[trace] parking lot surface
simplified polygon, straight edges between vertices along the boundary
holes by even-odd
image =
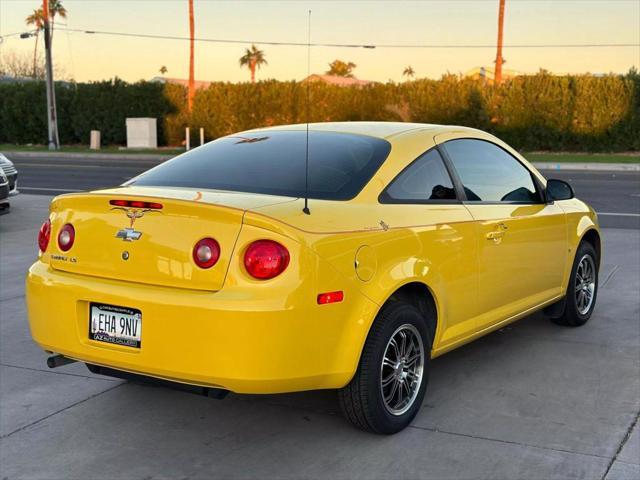
[[[49,371],[45,364],[46,356],[30,339],[26,317],[23,288],[25,272],[37,254],[36,236],[51,197],[23,194],[13,199],[11,213],[0,218],[0,478],[83,479],[237,478],[397,478],[640,479],[640,437],[638,423],[640,403],[640,230],[604,228],[604,252],[597,309],[587,326],[575,329],[556,326],[538,313],[435,360],[424,406],[410,428],[392,437],[377,436],[355,430],[340,417],[334,391],[264,396],[229,395],[223,402],[151,386],[143,386],[92,375],[83,365],[75,364]]]

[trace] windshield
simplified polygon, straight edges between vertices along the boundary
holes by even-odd
[[[305,176],[306,130],[296,131],[265,131],[221,138],[177,157],[148,171],[130,181],[127,185],[187,187],[198,189],[212,189],[300,197],[305,196]],[[347,200],[356,196],[371,178],[389,154],[391,146],[386,140],[361,135],[327,132],[309,131],[309,199]]]

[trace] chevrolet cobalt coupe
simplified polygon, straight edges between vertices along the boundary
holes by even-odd
[[[228,391],[257,394],[336,388],[344,415],[359,428],[379,433],[395,433],[408,425],[422,406],[431,359],[543,308],[559,325],[580,326],[591,317],[596,300],[601,239],[596,214],[561,180],[547,180],[512,148],[488,133],[463,127],[398,123],[324,123],[288,126],[255,130],[221,138],[157,166],[117,188],[56,196],[38,237],[40,253],[27,275],[27,302],[31,334],[39,346],[51,354],[50,367],[73,361],[85,362],[93,372],[126,378],[151,379],[216,397]]]

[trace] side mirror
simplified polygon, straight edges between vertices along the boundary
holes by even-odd
[[[547,201],[551,202],[557,200],[566,200],[574,198],[575,195],[573,189],[570,184],[562,180],[556,179],[548,179],[546,187],[546,195]]]

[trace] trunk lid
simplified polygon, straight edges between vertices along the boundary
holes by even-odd
[[[52,268],[68,272],[105,278],[163,286],[215,291],[222,288],[246,209],[292,200],[290,198],[253,194],[249,195],[223,192],[197,192],[186,189],[160,189],[144,187],[125,187],[82,194],[71,194],[56,198],[52,204],[52,235],[47,251]],[[208,269],[199,268],[194,262],[192,256],[194,245],[204,237],[214,238],[220,244],[220,258],[214,266]],[[71,223],[75,230],[75,240],[72,248],[65,253],[58,247],[57,236],[65,223]],[[109,200],[145,201],[161,204],[163,208],[155,209],[113,206]]]

